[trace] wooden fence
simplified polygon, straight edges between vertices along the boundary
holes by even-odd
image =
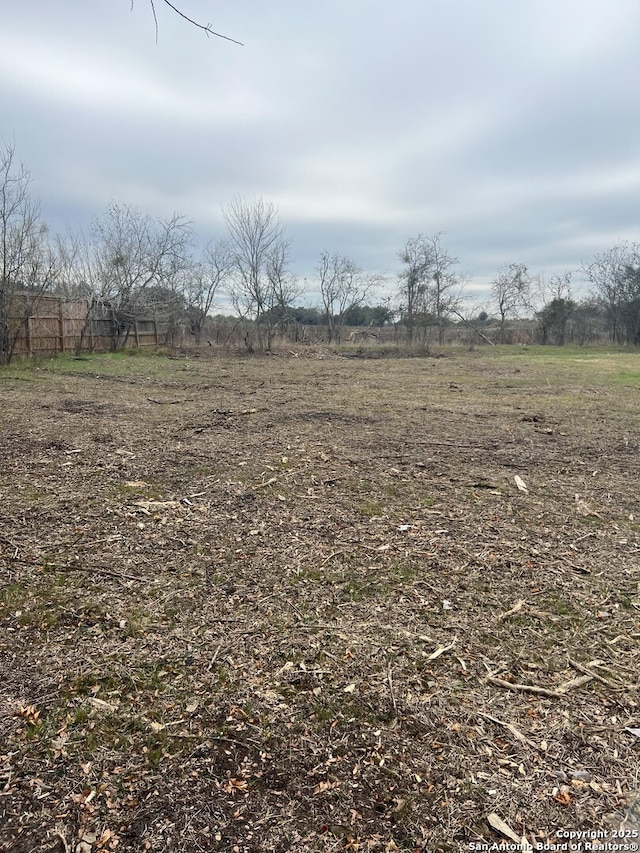
[[[26,320],[19,318],[10,319],[9,325],[17,335],[13,349],[14,356],[53,356],[60,353],[71,352],[75,353],[86,352],[109,351],[112,346],[112,322],[107,318],[88,318],[88,304],[83,301],[68,301],[63,298],[54,296],[42,296],[35,301]],[[166,330],[156,319],[140,319],[133,322],[124,346],[145,347],[156,347],[165,344]]]

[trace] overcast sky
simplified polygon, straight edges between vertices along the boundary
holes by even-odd
[[[294,265],[301,276],[311,278],[321,250],[347,254],[366,270],[387,273],[394,289],[399,250],[411,235],[444,232],[443,242],[481,291],[500,265],[518,262],[547,277],[573,268],[618,241],[640,239],[640,0],[189,0],[173,0],[186,14],[245,44],[241,46],[202,34],[157,0],[158,40],[149,0],[70,0],[22,0],[4,5],[0,27],[0,135],[30,169],[46,220],[55,231],[86,228],[111,200],[130,203],[155,216],[186,214],[203,242],[223,236],[221,209],[235,195],[267,197],[277,205],[293,242]]]

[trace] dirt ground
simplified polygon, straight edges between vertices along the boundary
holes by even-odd
[[[423,358],[364,358],[318,350],[252,358],[100,356],[2,368],[0,385],[0,850],[15,853],[122,851],[278,851],[447,851],[508,849],[637,849],[640,727],[639,691],[640,559],[638,488],[640,357],[634,353],[501,348]]]

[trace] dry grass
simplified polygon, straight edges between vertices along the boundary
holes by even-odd
[[[539,844],[565,830],[597,831],[620,826],[638,790],[638,726],[639,552],[637,490],[639,435],[637,354],[504,349],[420,359],[348,359],[320,351],[253,359],[99,357],[4,369],[0,376],[2,500],[0,518],[0,851],[210,851],[461,850],[502,839],[488,818],[496,813],[517,836]]]

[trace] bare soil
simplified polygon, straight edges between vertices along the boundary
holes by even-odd
[[[629,843],[638,829],[640,576],[638,481],[640,367],[637,354],[500,349],[415,359],[366,358],[356,349],[340,354],[320,350],[251,358],[104,356],[4,368],[0,375],[0,851],[15,853],[120,851],[461,851],[499,843],[560,844],[570,831],[616,843]]]

